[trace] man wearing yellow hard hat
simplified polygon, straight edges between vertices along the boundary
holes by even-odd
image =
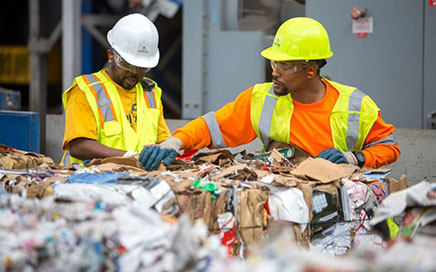
[[[208,113],[192,121],[182,128],[175,131],[173,136],[164,141],[167,146],[177,151],[181,149],[187,150],[207,147],[211,148],[234,147],[252,142],[258,136],[267,151],[272,142],[280,142],[297,146],[313,156],[318,156],[336,163],[349,163],[361,167],[365,166],[377,168],[391,163],[397,160],[400,154],[400,149],[393,134],[395,127],[383,121],[379,109],[372,99],[359,89],[328,80],[320,76],[320,70],[333,55],[330,46],[328,34],[322,25],[314,19],[304,17],[289,19],[280,26],[275,36],[272,46],[262,51],[261,55],[271,61],[273,82],[256,84],[241,93],[235,100],[215,112]],[[139,158],[143,162],[160,160],[145,148]]]

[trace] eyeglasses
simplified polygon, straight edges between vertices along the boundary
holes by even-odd
[[[271,67],[274,69],[279,70],[285,72],[290,72],[294,73],[300,71],[304,69],[306,65],[293,65],[289,63],[284,62],[274,61],[271,60]]]
[[[135,69],[139,72],[146,73],[152,68],[150,68],[140,67],[132,65],[127,62],[114,50],[113,51],[114,55],[114,59],[117,66],[122,69],[126,71],[131,71]]]

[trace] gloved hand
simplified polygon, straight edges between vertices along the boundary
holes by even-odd
[[[175,137],[169,137],[158,145],[144,147],[139,156],[139,160],[144,167],[146,171],[151,171],[157,169],[162,160],[166,166],[172,163],[175,159],[179,151],[182,146],[182,141]]]
[[[168,165],[172,163],[175,159],[178,153],[173,149],[161,148],[157,145],[148,146],[144,147],[139,156],[139,160],[144,167],[146,171],[151,171],[156,170],[163,160],[164,165]]]
[[[355,165],[359,164],[355,156],[352,152],[343,152],[335,148],[330,148],[325,150],[324,150],[315,158],[322,158],[338,164],[341,163],[346,163]]]

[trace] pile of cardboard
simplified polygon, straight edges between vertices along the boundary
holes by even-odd
[[[161,166],[157,171],[149,172],[145,171],[135,157],[126,158],[118,157],[93,160],[84,167],[73,169],[66,169],[54,164],[52,160],[41,155],[9,149],[2,150],[0,159],[3,165],[0,180],[9,193],[25,193],[27,198],[42,198],[56,194],[56,184],[65,184],[70,177],[85,172],[97,174],[102,173],[125,173],[133,178],[129,182],[126,178],[116,181],[128,183],[134,180],[143,186],[149,181],[137,177],[152,177],[168,184],[174,194],[178,207],[176,215],[173,209],[162,208],[162,201],[158,211],[164,216],[179,217],[186,213],[192,221],[200,220],[204,222],[211,235],[218,235],[228,250],[228,254],[242,257],[250,252],[250,248],[262,242],[268,234],[268,227],[275,221],[288,221],[287,227],[296,238],[298,244],[307,249],[311,248],[311,241],[317,241],[317,245],[325,248],[334,247],[333,254],[342,254],[352,247],[353,239],[359,235],[359,230],[366,228],[365,236],[370,230],[368,223],[368,211],[379,205],[378,200],[386,196],[373,196],[368,188],[372,186],[387,188],[391,193],[407,187],[406,177],[402,177],[399,181],[388,178],[382,180],[365,177],[365,173],[375,171],[371,169],[360,169],[355,166],[344,164],[335,164],[320,158],[312,158],[296,147],[274,146],[269,153],[252,155],[242,152],[233,154],[227,150],[218,150],[211,152],[198,154],[188,161],[177,160],[168,167]],[[368,194],[359,201],[349,200],[350,190],[344,181],[366,185]],[[326,240],[327,235],[339,231],[346,231],[349,238],[346,246],[338,250],[338,241]],[[149,195],[159,195],[156,187],[148,186]],[[360,241],[366,237],[360,235]],[[171,210],[171,215],[166,211]]]

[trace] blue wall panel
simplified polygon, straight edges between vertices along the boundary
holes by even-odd
[[[11,111],[0,111],[0,143],[14,148],[26,151],[30,151],[38,153],[40,152],[40,118],[39,113],[33,112]]]

